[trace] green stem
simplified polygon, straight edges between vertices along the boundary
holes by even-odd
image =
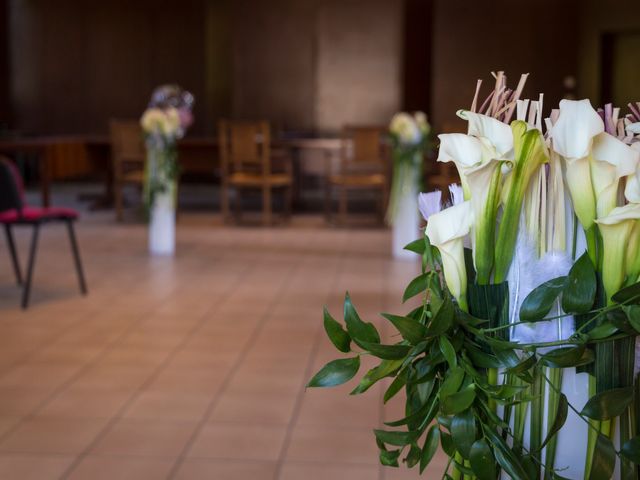
[[[548,398],[547,425],[547,433],[548,433],[558,412],[560,396],[559,391],[561,391],[563,374],[563,369],[559,368],[549,368],[549,379],[555,388],[550,388]],[[551,480],[552,478],[551,472],[552,472],[554,468],[557,449],[557,435],[555,435],[548,443],[545,449],[545,480]]]
[[[536,369],[535,373],[534,382],[532,386],[532,391],[533,399],[531,402],[530,438],[529,448],[533,451],[539,451],[542,444],[543,416],[544,406],[544,398],[545,386],[542,372]],[[539,478],[541,476],[539,466],[536,470],[535,478]]]
[[[590,259],[597,271],[599,267],[598,254],[598,247],[597,249],[598,240],[597,227],[594,225],[585,231],[587,246],[587,251]]]
[[[487,377],[488,375],[487,381],[489,385],[498,385],[498,368],[489,368],[487,371]],[[491,410],[495,413],[497,408],[496,407],[497,405],[495,399],[488,398],[488,405]]]
[[[453,480],[461,480],[462,478],[462,473],[454,464],[452,471],[452,475]],[[456,452],[454,456],[455,461],[458,463],[462,464],[463,460],[462,455],[458,452]]]
[[[589,418],[588,423],[590,427],[588,433],[588,438],[586,459],[585,468],[585,478],[589,478],[595,450],[595,447],[600,428],[600,422]],[[596,381],[594,375],[589,375],[589,398],[593,397],[596,393]]]

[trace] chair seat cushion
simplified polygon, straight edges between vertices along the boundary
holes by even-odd
[[[51,220],[61,220],[74,219],[78,218],[78,212],[72,209],[61,207],[47,207],[43,208],[35,207],[22,207],[22,215],[19,215],[16,209],[0,212],[0,223],[28,223]]]
[[[368,187],[381,186],[385,185],[385,176],[382,174],[341,174],[337,175],[330,175],[329,181],[333,184],[357,187]]]
[[[238,186],[260,186],[264,185],[281,186],[292,184],[292,180],[290,175],[285,173],[276,173],[266,176],[257,173],[238,172],[231,174],[228,180],[230,184]]]

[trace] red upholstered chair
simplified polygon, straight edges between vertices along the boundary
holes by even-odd
[[[86,285],[74,230],[73,223],[78,217],[77,211],[71,209],[55,207],[40,208],[27,206],[24,201],[23,182],[15,166],[7,160],[0,157],[0,224],[4,225],[17,283],[23,286],[22,303],[22,308],[27,308],[29,300],[40,225],[49,222],[63,222],[67,225],[72,251],[81,291],[83,295],[87,293]],[[15,246],[12,229],[16,225],[32,225],[33,231],[27,269],[27,277],[23,280]]]

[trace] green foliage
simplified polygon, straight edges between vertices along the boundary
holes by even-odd
[[[579,367],[593,363],[598,348],[637,335],[640,329],[640,284],[626,288],[613,296],[615,303],[596,309],[597,278],[587,256],[580,257],[567,276],[549,281],[537,288],[525,299],[520,314],[520,322],[544,320],[552,307],[560,302],[565,311],[584,314],[584,321],[572,338],[555,342],[519,344],[508,341],[508,285],[469,285],[469,312],[462,311],[447,291],[438,272],[438,257],[427,241],[422,239],[406,247],[423,256],[423,273],[410,282],[403,300],[419,297],[422,303],[404,315],[381,314],[392,330],[392,342],[383,341],[375,325],[361,320],[348,294],[344,303],[344,325],[324,310],[324,327],[329,339],[338,351],[350,354],[349,358],[329,362],[309,382],[309,387],[325,387],[343,384],[355,376],[360,366],[360,356],[365,355],[379,359],[379,363],[367,371],[352,391],[353,395],[361,394],[386,377],[391,380],[384,393],[384,403],[402,393],[405,403],[404,417],[386,423],[386,430],[374,430],[382,464],[397,467],[402,462],[408,467],[419,465],[420,472],[426,470],[439,446],[452,460],[442,478],[472,478],[496,480],[500,470],[515,479],[532,479],[541,468],[544,478],[563,480],[562,471],[553,471],[553,462],[542,462],[543,451],[553,447],[571,409],[585,421],[614,419],[628,411],[634,400],[633,388],[610,388],[594,395],[579,412],[559,390],[554,390],[554,416],[529,452],[510,425],[512,408],[537,408],[546,381],[551,389],[557,388],[543,375],[548,367],[559,369]],[[618,455],[635,464],[639,461],[640,436],[630,437],[617,453],[608,437],[599,435],[590,476],[594,480],[609,478]]]

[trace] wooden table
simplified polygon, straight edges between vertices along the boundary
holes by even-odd
[[[104,135],[59,135],[24,138],[0,139],[0,154],[13,155],[20,153],[29,153],[35,155],[39,163],[39,169],[41,200],[42,206],[50,206],[51,184],[55,178],[54,167],[58,159],[64,159],[65,150],[80,148],[90,153],[94,153],[92,158],[100,164],[98,170],[105,173],[105,191],[106,197],[111,198],[112,178],[110,144],[109,137]],[[214,172],[217,164],[218,142],[217,138],[208,136],[198,137],[193,136],[182,139],[178,142],[178,147],[182,154],[178,157],[183,164],[192,161],[193,171],[207,171]],[[281,148],[291,150],[295,161],[296,171],[300,171],[299,165],[301,156],[296,154],[301,150],[311,150],[338,151],[341,146],[341,140],[337,138],[291,138],[272,141],[272,148]]]

